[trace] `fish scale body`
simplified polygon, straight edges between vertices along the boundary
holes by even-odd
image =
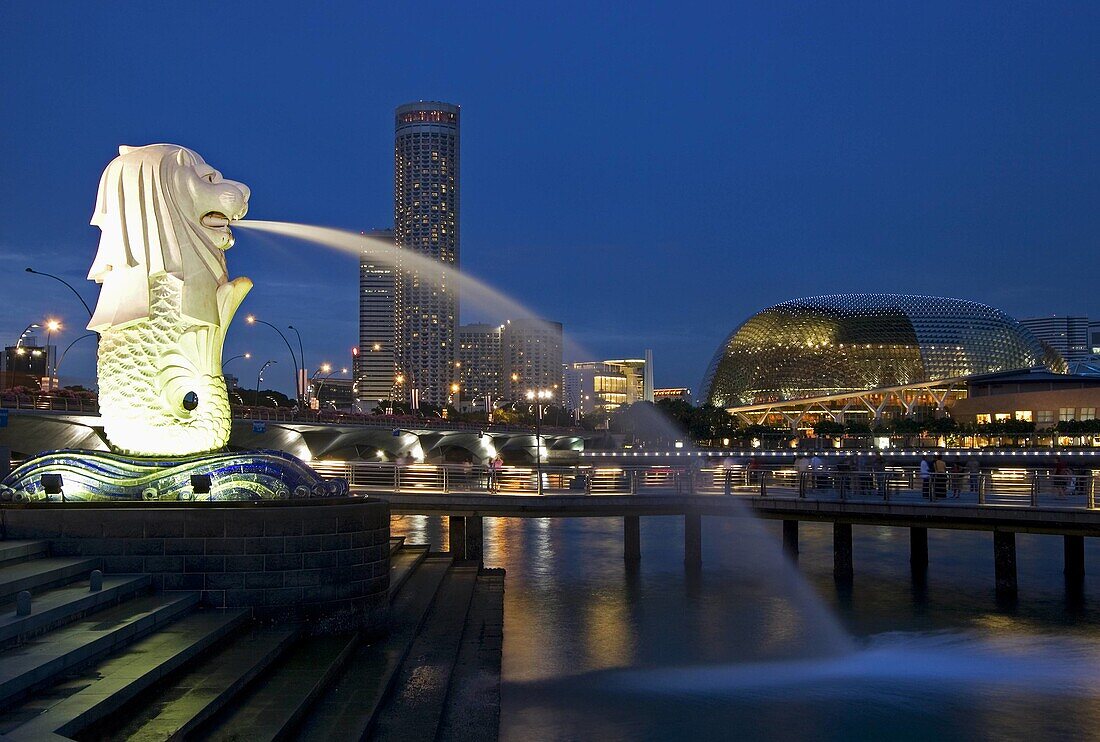
[[[181,282],[165,275],[150,278],[150,317],[123,327],[111,327],[102,333],[98,354],[100,408],[108,441],[116,452],[138,455],[180,456],[222,449],[229,441],[231,414],[226,386],[220,373],[221,337],[214,329],[191,323],[181,313]],[[186,410],[183,400],[188,391],[198,396],[198,404],[194,410]]]

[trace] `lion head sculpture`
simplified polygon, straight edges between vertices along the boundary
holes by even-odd
[[[195,152],[175,145],[158,144],[141,147],[122,147],[101,178],[92,224],[103,231],[89,277],[103,286],[89,328],[101,334],[98,355],[99,399],[104,429],[113,450],[140,456],[181,456],[217,450],[226,444],[231,426],[231,410],[220,363],[225,334],[235,312],[252,285],[246,277],[229,281],[224,253],[234,243],[229,224],[245,214],[250,193],[245,185],[224,179]]]
[[[150,277],[166,274],[183,282],[182,314],[200,324],[221,325],[216,291],[229,280],[223,251],[232,246],[233,236],[228,225],[246,214],[250,190],[243,184],[225,179],[194,151],[177,145],[159,144],[137,147],[120,146],[119,153],[102,174],[92,224],[102,229],[101,244],[87,278],[103,285],[89,329],[99,332],[148,318]]]

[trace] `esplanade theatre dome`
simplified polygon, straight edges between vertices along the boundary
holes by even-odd
[[[838,294],[798,299],[778,304],[757,313],[740,325],[717,350],[703,383],[703,400],[721,407],[797,399],[1042,366],[1054,371],[1064,371],[1064,364],[1057,352],[1041,343],[1027,329],[1001,311],[979,303],[951,298],[888,294]]]

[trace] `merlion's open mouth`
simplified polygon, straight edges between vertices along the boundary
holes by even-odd
[[[231,219],[221,212],[212,211],[201,217],[200,222],[208,228],[217,229],[227,228],[231,221]]]

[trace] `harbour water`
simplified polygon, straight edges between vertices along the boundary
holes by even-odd
[[[485,519],[485,565],[506,568],[501,734],[503,740],[726,738],[905,739],[1039,739],[1092,737],[1100,720],[1100,579],[1087,584],[1083,594],[1066,590],[1062,574],[1062,541],[1059,537],[1018,534],[1019,598],[1014,604],[999,602],[994,593],[992,539],[989,533],[929,530],[929,570],[923,586],[910,577],[907,529],[856,527],[854,533],[855,579],[849,586],[834,582],[831,526],[802,523],[797,571],[782,561],[778,523],[750,519],[704,518],[704,566],[698,571],[684,570],[682,518],[642,518],[642,562],[632,569],[622,559],[622,525],[619,519]],[[393,532],[439,548],[446,543],[446,519],[407,515],[393,518]],[[1086,540],[1086,569],[1100,564],[1100,548]]]

